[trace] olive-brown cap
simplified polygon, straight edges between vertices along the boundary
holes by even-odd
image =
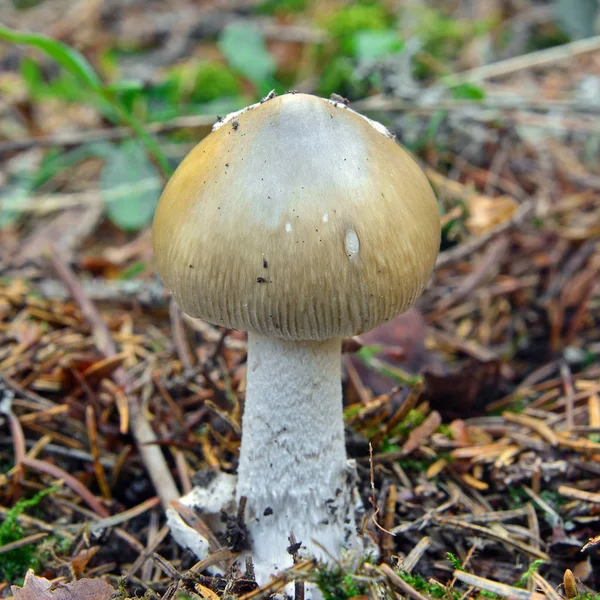
[[[411,156],[399,146],[385,128],[351,110],[343,104],[309,95],[291,93],[271,98],[233,114],[215,125],[213,131],[189,153],[171,178],[161,198],[154,219],[152,236],[157,270],[179,305],[188,315],[231,328],[290,339],[325,339],[368,331],[412,306],[430,277],[439,250],[440,220],[436,199],[425,176]]]

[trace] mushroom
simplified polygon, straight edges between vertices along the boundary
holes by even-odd
[[[354,518],[353,471],[346,458],[341,385],[341,338],[369,330],[413,306],[434,269],[440,241],[440,220],[435,195],[418,165],[383,126],[364,117],[338,102],[300,93],[289,93],[264,100],[219,121],[208,136],[189,153],[170,180],[160,200],[154,220],[152,237],[157,270],[184,313],[212,323],[248,332],[247,382],[236,493],[236,499],[247,498],[245,518],[258,583],[293,563],[287,550],[290,534],[303,546],[301,550],[326,561],[340,557],[344,549],[361,549]]]

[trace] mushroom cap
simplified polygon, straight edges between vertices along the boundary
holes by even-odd
[[[152,237],[157,270],[178,304],[188,315],[231,328],[292,340],[322,339],[355,334],[371,329],[413,306],[432,273],[440,244],[440,219],[436,198],[422,170],[384,127],[351,110],[343,104],[309,95],[291,93],[272,97],[226,117],[185,158],[167,184],[155,214]]]

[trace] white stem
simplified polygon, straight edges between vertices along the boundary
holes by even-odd
[[[248,340],[247,382],[242,441],[236,494],[238,501],[243,496],[247,497],[246,523],[250,537],[251,550],[258,582],[263,583],[279,570],[291,566],[293,561],[287,550],[290,533],[302,544],[302,549],[324,560],[338,559],[343,548],[356,547],[357,539],[352,500],[353,476],[346,460],[343,423],[341,383],[341,339],[321,341],[287,341],[250,334]]]

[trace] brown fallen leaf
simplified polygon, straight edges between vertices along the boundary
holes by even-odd
[[[33,570],[29,570],[25,577],[23,587],[13,586],[11,588],[14,600],[44,600],[51,599],[52,595],[48,591],[51,586],[51,582],[44,578],[38,577],[35,576]]]
[[[409,454],[419,447],[419,445],[425,441],[439,426],[442,422],[441,416],[437,411],[433,411],[421,425],[416,428],[410,433],[409,437],[403,446],[403,451],[407,454]]]
[[[473,195],[467,199],[469,210],[469,217],[466,222],[467,229],[474,235],[479,236],[493,229],[497,226],[511,219],[518,208],[517,202],[510,196],[503,196],[491,197],[483,195]]]
[[[11,588],[14,600],[109,600],[116,591],[111,585],[100,579],[82,579],[65,585],[59,584],[61,586],[51,592],[52,583],[46,579],[41,577],[35,576],[33,570],[29,570],[25,577],[23,587],[13,586]]]

